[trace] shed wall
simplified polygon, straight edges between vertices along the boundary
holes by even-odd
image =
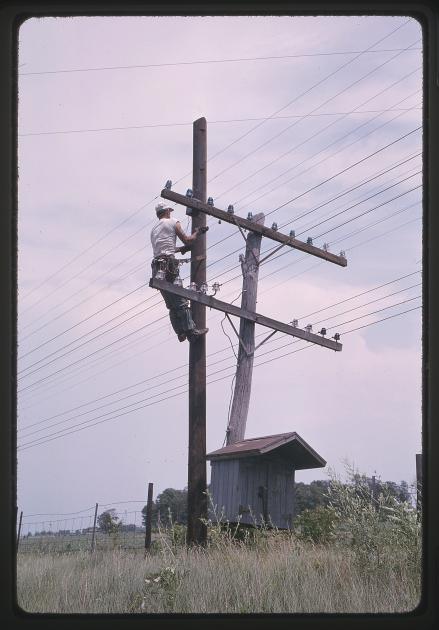
[[[211,462],[211,497],[214,507],[212,515],[214,520],[237,522],[250,525],[261,525],[266,518],[269,524],[283,529],[291,527],[294,514],[294,480],[295,472],[290,463],[281,457],[259,457],[250,458],[215,460]],[[261,496],[260,487],[264,489],[265,495]]]
[[[213,504],[212,515],[213,520],[228,520],[232,522],[237,521],[239,504],[238,488],[239,460],[217,460],[211,462],[211,480],[210,487],[211,499]]]

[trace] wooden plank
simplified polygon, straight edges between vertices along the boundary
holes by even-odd
[[[239,482],[238,478],[239,470],[239,460],[233,460],[229,462],[233,468],[232,482],[231,507],[231,511],[230,520],[234,521],[238,518],[239,500],[238,494],[239,486]]]
[[[343,267],[347,267],[347,261],[345,257],[333,254],[325,250],[292,237],[239,216],[220,209],[202,202],[195,198],[186,196],[164,188],[161,192],[161,197],[193,209],[197,210],[224,221],[256,233],[293,248],[310,254],[328,261]]]
[[[192,301],[198,302],[207,306],[238,317],[243,318],[258,324],[324,347],[337,351],[341,351],[343,347],[341,343],[304,330],[259,314],[250,312],[231,304],[224,302],[200,292],[180,287],[166,281],[155,278],[151,278],[149,284],[150,287],[161,290],[168,291]]]

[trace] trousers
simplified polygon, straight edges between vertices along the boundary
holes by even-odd
[[[195,329],[195,324],[192,318],[188,300],[187,299],[167,291],[159,290],[169,311],[169,318],[174,331],[178,335],[182,333],[187,333]],[[153,277],[155,277],[160,267],[160,261],[165,261],[162,263],[165,267],[165,277],[166,281],[173,283],[175,279],[179,276],[179,266],[178,262],[173,255],[163,255],[153,259],[151,264]]]

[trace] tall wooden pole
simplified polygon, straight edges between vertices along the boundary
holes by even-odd
[[[237,364],[235,387],[226,441],[227,445],[235,443],[244,439],[247,418],[250,400],[255,344],[255,323],[241,317],[239,332],[240,339]],[[260,248],[262,235],[251,232],[247,237],[245,256],[241,264],[243,277],[241,308],[252,312],[256,311]],[[264,225],[265,216],[262,212],[253,217],[254,222]]]
[[[189,356],[189,437],[188,460],[188,517],[187,540],[188,544],[205,544],[207,537],[207,529],[200,519],[207,519],[207,510],[206,441],[206,336],[203,335],[190,345]],[[204,117],[195,121],[193,125],[193,196],[201,201],[206,203],[207,165],[207,123]],[[191,282],[195,282],[198,288],[206,279],[206,235],[202,234],[195,241],[190,254],[193,259],[200,258],[191,262]],[[206,328],[205,306],[192,301],[191,306],[193,319],[197,329]],[[192,233],[197,227],[206,227],[206,215],[198,211],[192,211]]]

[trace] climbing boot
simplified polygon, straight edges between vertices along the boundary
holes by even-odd
[[[208,328],[205,328],[201,329],[194,329],[190,331],[187,332],[187,337],[190,343],[195,341],[207,333],[209,329]]]

